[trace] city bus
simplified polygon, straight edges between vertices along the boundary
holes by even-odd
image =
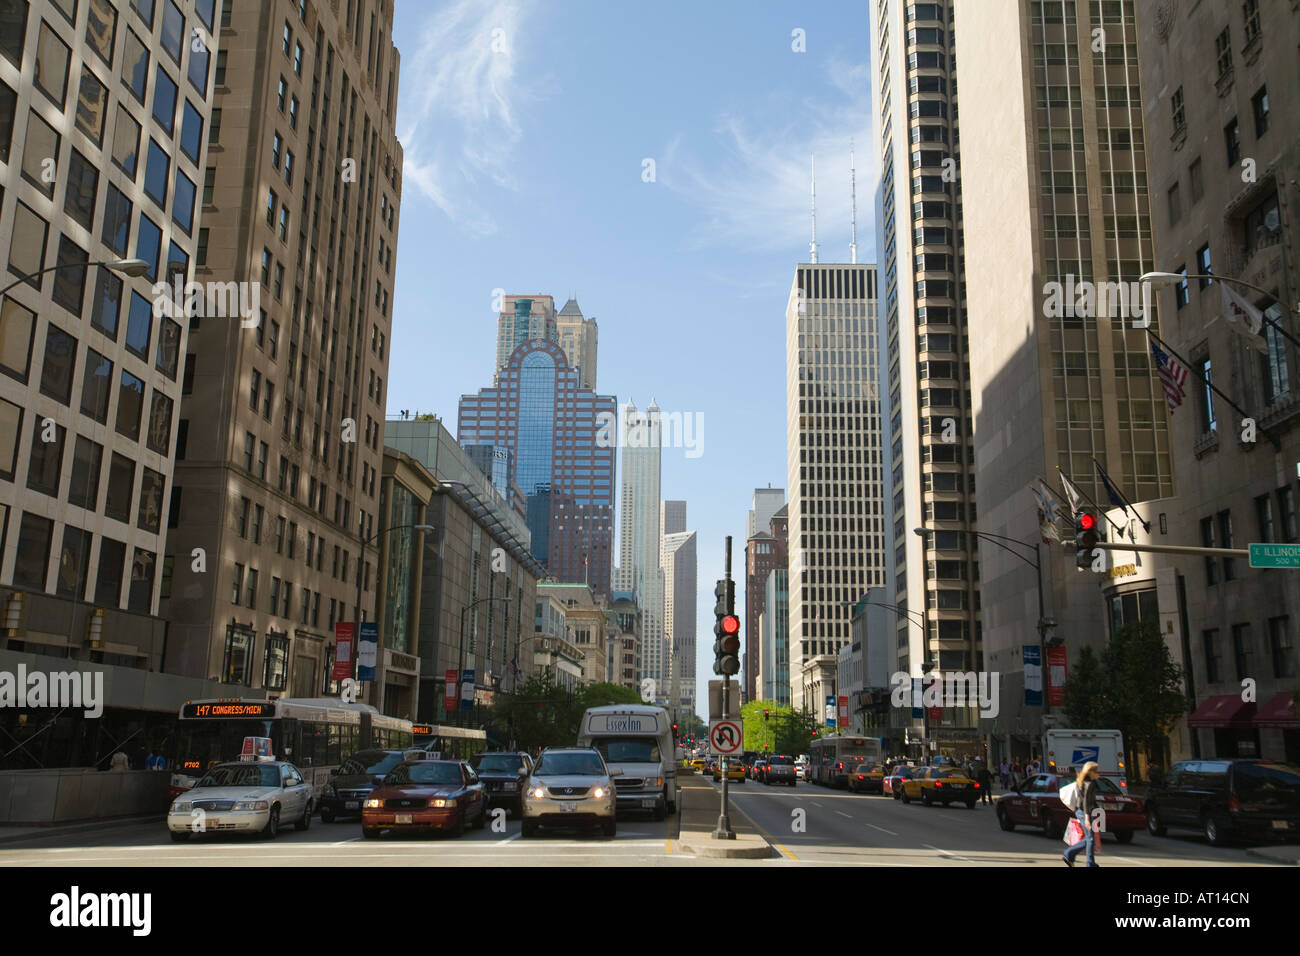
[[[189,701],[180,709],[177,735],[170,755],[172,771],[171,788],[174,795],[193,786],[211,765],[239,758],[244,737],[270,738],[272,754],[297,766],[306,780],[319,789],[329,780],[329,772],[358,749],[406,750],[413,747],[412,722],[383,714],[374,707],[363,703],[348,703],[336,698],[288,698],[275,700],[217,699]]]
[[[467,760],[471,757],[487,749],[486,732],[481,729],[421,723],[412,724],[413,746],[432,755],[432,759]]]
[[[879,739],[847,736],[829,736],[812,740],[809,748],[808,763],[805,773],[805,779],[816,784],[838,788],[847,786],[848,775],[857,764],[865,762],[881,763],[882,759],[882,748]]]

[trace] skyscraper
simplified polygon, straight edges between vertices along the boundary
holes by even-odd
[[[244,322],[210,317],[192,320],[185,367],[169,554],[175,559],[170,605],[175,659],[187,671],[301,696],[319,694],[328,683],[334,623],[373,617],[376,545],[358,554],[357,537],[376,532],[382,455],[382,429],[402,157],[394,126],[399,56],[391,41],[391,7],[378,8],[372,20],[323,4],[285,7],[286,17],[270,16],[263,6],[222,4],[222,34],[231,36],[216,58],[210,165],[204,172],[203,219],[195,261],[199,281],[252,281],[260,287],[260,311]],[[366,157],[355,178],[340,173],[350,157]],[[195,547],[206,553],[206,573],[192,568]],[[358,575],[362,584],[362,608],[356,608]]]
[[[980,532],[1026,542],[1021,549],[980,537],[980,582],[984,662],[981,668],[1001,673],[1003,697],[998,718],[987,729],[1025,755],[1038,737],[1040,708],[1025,708],[1023,647],[1062,638],[1072,659],[1084,644],[1100,648],[1106,634],[1097,575],[1079,574],[1059,549],[1041,548],[1036,501],[1027,486],[1040,476],[1057,485],[1057,468],[1095,501],[1107,502],[1093,459],[1137,502],[1174,494],[1165,398],[1152,369],[1150,343],[1137,315],[1114,314],[1104,295],[1095,298],[1102,307],[1056,308],[1060,289],[1078,289],[1079,283],[1132,282],[1154,266],[1134,0],[1101,3],[956,4],[957,61],[961,66],[961,115],[966,285],[971,329],[970,350]],[[1057,621],[1054,633],[1040,633],[1033,551],[1042,563],[1045,617]]]
[[[879,39],[874,109],[883,127],[877,216],[888,382],[892,415],[890,431],[893,498],[889,542],[897,560],[895,587],[883,601],[899,608],[890,621],[891,640],[886,643],[891,670],[920,676],[927,660],[945,670],[975,670],[979,656],[978,546],[974,535],[974,450],[970,414],[970,389],[963,257],[956,70],[948,28],[952,18],[952,1],[917,4],[872,0],[872,17]],[[945,719],[974,734],[972,714],[948,713]]]
[[[838,650],[849,639],[850,607],[868,587],[885,585],[888,574],[885,540],[888,529],[884,513],[886,466],[882,437],[875,266],[850,264],[804,264],[797,267],[786,311],[789,523],[790,671],[792,707],[823,717],[824,698],[832,693]]]
[[[556,318],[557,341],[564,350],[571,364],[579,369],[583,386],[595,390],[597,375],[598,328],[595,318],[585,319],[575,299],[570,298]]]
[[[623,408],[622,444],[623,452],[620,522],[619,564],[614,573],[615,590],[634,591],[642,613],[642,678],[654,678],[659,696],[668,694],[670,663],[664,625],[664,597],[665,583],[661,561],[661,435],[660,410],[653,400],[642,415],[631,400]]]
[[[107,713],[172,709],[184,701],[183,682],[141,672],[178,669],[161,608],[170,585],[168,501],[174,516],[180,498],[174,471],[183,371],[189,330],[182,314],[155,314],[153,283],[190,280],[200,251],[198,191],[212,129],[212,60],[219,31],[212,2],[179,0],[147,15],[125,4],[87,3],[5,3],[0,14],[0,98],[2,118],[0,260],[8,264],[0,315],[0,597],[11,627],[0,642],[0,671],[12,668],[10,653],[34,654],[43,671],[81,660],[107,672]],[[88,736],[77,755],[81,713],[42,718],[41,740],[11,706],[0,713],[0,736],[26,743],[0,748],[0,767],[28,766],[37,754],[45,767],[95,762]],[[147,271],[106,263],[129,258],[145,260]],[[204,665],[190,672],[206,678],[217,671]]]
[[[765,604],[768,576],[774,568],[786,566],[785,540],[777,541],[773,536],[771,527],[774,515],[787,515],[784,489],[754,489],[754,506],[748,514],[747,524],[748,534],[745,545],[745,595],[744,616],[745,632],[744,657],[741,688],[742,702],[757,699],[761,696],[758,681],[763,646],[760,640],[759,627]],[[766,674],[772,674],[771,668],[763,668]]]
[[[498,319],[496,354],[496,369],[498,374],[506,368],[515,349],[529,340],[540,340],[552,343],[558,343],[555,307],[553,298],[548,295],[506,295]]]
[[[493,387],[460,398],[457,437],[462,446],[489,445],[506,452],[508,486],[524,496],[532,552],[558,582],[589,583],[597,593],[609,596],[612,565],[616,400],[611,396],[599,396],[581,385],[578,371],[570,366],[560,345],[532,338],[515,348]]]
[[[695,658],[697,615],[696,610],[698,581],[696,535],[693,530],[666,533],[662,540],[663,557],[662,570],[665,586],[664,613],[664,632],[670,658],[671,675],[677,690],[675,703],[685,712],[695,712]]]

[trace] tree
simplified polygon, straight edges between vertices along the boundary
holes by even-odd
[[[1140,747],[1148,753],[1162,752],[1167,735],[1174,721],[1185,712],[1181,669],[1174,661],[1155,621],[1148,619],[1118,628],[1099,658],[1090,648],[1083,648],[1064,690],[1066,716],[1076,727],[1117,728],[1124,736],[1126,766],[1137,768],[1133,756]]]
[[[571,694],[555,684],[550,673],[543,671],[528,678],[511,693],[498,693],[489,711],[488,720],[500,731],[499,736],[515,741],[515,747],[533,752],[539,747],[569,745],[576,739],[576,728],[570,733]]]

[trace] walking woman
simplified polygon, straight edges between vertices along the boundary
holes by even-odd
[[[1097,837],[1092,828],[1092,814],[1097,805],[1097,786],[1096,781],[1099,775],[1099,765],[1091,760],[1083,765],[1076,778],[1076,792],[1074,807],[1075,816],[1083,828],[1084,838],[1066,849],[1063,854],[1063,859],[1067,866],[1073,866],[1074,860],[1081,851],[1086,851],[1087,867],[1097,867],[1095,860],[1095,841]]]

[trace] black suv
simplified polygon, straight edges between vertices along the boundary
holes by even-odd
[[[371,792],[393,768],[402,763],[407,751],[370,749],[355,752],[335,770],[331,771],[329,780],[319,795],[318,802],[322,822],[327,824],[339,817],[348,816],[361,817],[364,802]]]
[[[1300,767],[1266,760],[1200,760],[1175,763],[1160,785],[1151,787],[1145,801],[1149,832],[1162,837],[1168,827],[1199,829],[1210,843],[1218,845],[1237,837],[1270,840],[1300,839]]]
[[[522,815],[522,789],[533,768],[533,761],[526,752],[484,752],[472,756],[469,762],[485,786],[488,807],[504,806],[511,813],[517,816]]]

